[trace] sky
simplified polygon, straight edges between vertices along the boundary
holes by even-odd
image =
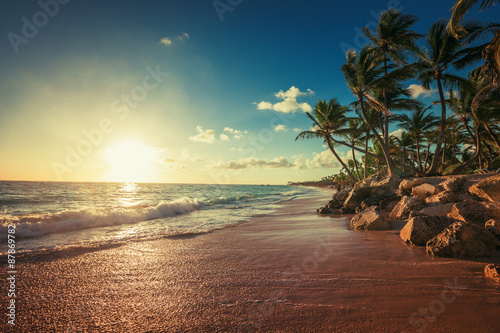
[[[345,85],[340,68],[345,61],[345,51],[350,48],[358,49],[365,44],[360,28],[366,26],[373,27],[381,11],[394,7],[419,18],[413,29],[424,35],[432,23],[441,17],[448,18],[453,1],[408,0],[362,1],[318,1],[180,0],[120,1],[43,0],[2,2],[0,14],[0,133],[0,180],[81,181],[134,181],[171,183],[285,184],[289,181],[313,180],[339,172],[340,166],[319,140],[294,141],[298,133],[311,127],[311,122],[304,113],[313,109],[318,100],[336,98],[346,106],[355,99]],[[414,97],[428,105],[436,99],[435,91],[424,92],[413,82]],[[468,15],[488,21],[498,17],[499,9],[495,7],[484,13]],[[349,150],[340,148],[341,157],[350,158]]]

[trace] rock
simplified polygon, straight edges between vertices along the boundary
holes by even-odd
[[[487,221],[491,219],[500,219],[500,203],[496,202],[478,202],[471,200],[466,200],[457,203],[454,205],[452,211],[447,215],[458,220],[467,222],[475,224],[480,226],[484,226]]]
[[[373,193],[378,196],[388,195],[390,194],[394,194],[394,191],[399,188],[399,184],[401,183],[401,179],[397,177],[387,177],[377,182],[373,182],[372,181],[371,186],[373,189]]]
[[[454,203],[448,203],[443,205],[443,204],[425,207],[418,212],[422,213],[423,215],[432,216],[447,216],[452,210],[454,206]]]
[[[466,180],[464,177],[454,177],[447,179],[442,185],[445,190],[446,191],[450,191],[456,193],[463,191]]]
[[[328,215],[333,213],[334,212],[330,209],[325,207],[320,207],[322,208],[317,209],[317,213],[321,215]]]
[[[354,214],[355,212],[355,210],[344,207],[343,206],[340,210],[341,214],[345,215]]]
[[[490,220],[488,220],[485,224],[485,229],[490,232],[496,237],[499,238],[500,236],[500,220],[492,219]]]
[[[412,188],[411,196],[416,197],[421,199],[425,199],[427,197],[432,196],[438,193],[439,189],[435,186],[430,184],[425,183],[425,184],[420,185]]]
[[[496,175],[485,179],[469,187],[469,192],[479,197],[487,200],[491,202],[494,201],[500,201],[500,175]]]
[[[391,229],[390,221],[388,215],[377,207],[373,206],[366,209],[352,218],[350,224],[353,229],[378,230],[387,230]]]
[[[361,209],[363,210],[368,208],[372,206],[378,206],[384,210],[386,210],[392,210],[397,203],[401,198],[392,192],[388,192],[382,195],[372,195],[370,196],[361,203]],[[392,209],[386,209],[389,204],[389,203],[395,201],[397,202],[390,208]]]
[[[500,283],[500,265],[490,264],[485,267],[484,273],[486,277],[491,279],[498,283]]]
[[[403,220],[408,218],[411,211],[414,210],[419,210],[423,207],[422,201],[408,196],[404,196],[394,208],[390,214],[390,218],[394,220]]]
[[[400,236],[404,241],[417,246],[424,246],[430,240],[439,234],[449,226],[457,221],[449,217],[435,216],[419,216],[411,218],[400,232]]]
[[[342,208],[345,201],[349,195],[349,194],[351,190],[345,189],[343,189],[338,192],[337,192],[332,196],[332,200],[328,203],[326,207],[332,209],[338,209]]]
[[[474,224],[460,221],[452,224],[435,237],[427,242],[426,247],[427,253],[434,256],[461,258],[484,257],[489,257],[492,249],[496,248],[498,243],[494,236],[483,228]]]
[[[355,207],[360,207],[362,202],[363,201],[369,197],[372,193],[372,188],[368,186],[363,186],[355,188],[354,188],[346,199],[344,203],[344,207],[348,209],[354,210],[357,208]]]
[[[428,197],[425,199],[426,203],[437,203],[442,204],[458,202],[460,200],[459,199],[458,195],[454,192],[450,190],[445,190],[447,191],[440,192],[435,195]]]
[[[417,186],[425,183],[427,179],[423,178],[417,178],[415,179],[404,179],[399,185],[399,189],[403,191],[407,191],[411,190],[414,186]]]

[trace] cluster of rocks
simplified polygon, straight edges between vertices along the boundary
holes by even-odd
[[[352,229],[365,230],[390,230],[393,223],[402,220],[407,222],[400,232],[401,238],[407,243],[417,246],[425,246],[428,255],[460,258],[489,257],[494,249],[500,249],[500,174],[480,179],[477,175],[463,176],[415,178],[410,179],[392,178],[379,179],[375,176],[358,183],[351,188],[338,191],[326,206],[318,209],[318,214],[355,214],[350,223]],[[498,272],[498,265],[488,270],[488,274],[493,275],[493,271]]]

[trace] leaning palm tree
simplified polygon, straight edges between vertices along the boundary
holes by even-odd
[[[355,182],[357,181],[355,177],[336,151],[334,147],[333,135],[341,135],[345,134],[345,127],[348,121],[346,114],[350,109],[339,104],[336,99],[331,99],[328,104],[325,100],[321,100],[315,105],[315,109],[312,113],[306,112],[306,115],[312,120],[314,125],[312,129],[307,131],[303,131],[299,133],[295,140],[302,139],[306,139],[321,138],[338,161],[347,172],[350,178]]]
[[[405,114],[398,117],[399,122],[399,126],[410,133],[413,137],[415,141],[417,162],[418,169],[421,173],[424,167],[422,163],[421,150],[421,144],[423,140],[424,133],[435,127],[438,123],[438,118],[427,112],[432,106],[425,109],[421,108],[412,112],[411,115]]]
[[[366,26],[362,30],[366,37],[368,37],[375,51],[381,55],[383,62],[384,75],[388,74],[389,69],[392,64],[396,64],[400,66],[406,65],[406,53],[411,47],[422,35],[418,34],[410,29],[412,25],[418,21],[417,17],[413,15],[404,14],[395,9],[390,9],[382,12],[375,30],[371,30]],[[380,114],[383,124],[382,133],[386,144],[388,143],[389,137],[388,133],[389,129],[389,117]],[[382,91],[383,103],[389,109],[388,93],[387,89]]]
[[[390,89],[403,79],[409,78],[410,73],[398,70],[395,70],[384,76],[383,58],[370,47],[366,46],[359,51],[359,54],[352,50],[347,51],[346,56],[346,63],[341,68],[347,85],[356,98],[365,122],[369,127],[376,140],[380,143],[387,165],[387,172],[389,177],[393,177],[395,167],[389,151],[388,145],[377,130],[375,126],[368,116],[367,111],[367,106],[369,106],[378,112],[382,113],[386,116],[394,116],[384,104],[378,101],[375,96],[385,89]]]
[[[425,40],[425,46],[422,48],[415,46],[413,49],[414,53],[418,60],[415,64],[418,74],[417,78],[426,89],[430,89],[431,83],[435,82],[437,86],[439,94],[441,107],[441,125],[434,155],[429,170],[426,172],[430,175],[436,174],[438,168],[439,158],[445,134],[447,111],[444,93],[444,88],[450,88],[457,87],[461,84],[466,84],[466,80],[449,72],[450,67],[460,60],[460,52],[463,46],[464,38],[455,39],[446,29],[446,21],[442,18],[431,26]],[[467,23],[464,27],[467,31],[473,31],[479,28],[475,24]]]
[[[345,135],[353,147],[351,150],[356,173],[358,180],[361,180],[358,163],[356,157],[355,151],[353,148],[357,145],[361,144],[361,139],[363,135],[363,132],[361,119],[357,118],[350,118],[348,121],[348,125],[346,135]]]

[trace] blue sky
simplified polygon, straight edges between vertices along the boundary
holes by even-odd
[[[448,18],[453,1],[402,0],[380,1],[251,1],[247,0],[195,1],[113,1],[43,0],[2,3],[0,26],[1,31],[0,92],[0,179],[29,180],[184,182],[197,183],[285,183],[289,180],[310,180],[338,172],[339,167],[319,141],[295,142],[296,130],[309,128],[311,124],[303,113],[320,99],[338,98],[345,105],[355,100],[346,87],[340,69],[345,60],[343,49],[362,46],[359,28],[374,24],[380,11],[393,7],[418,16],[420,20],[413,29],[424,34],[432,22],[442,17]],[[498,7],[485,13],[469,15],[487,21],[498,16]],[[424,103],[432,103],[433,97],[420,95]],[[348,156],[347,150],[340,149],[344,157]]]

